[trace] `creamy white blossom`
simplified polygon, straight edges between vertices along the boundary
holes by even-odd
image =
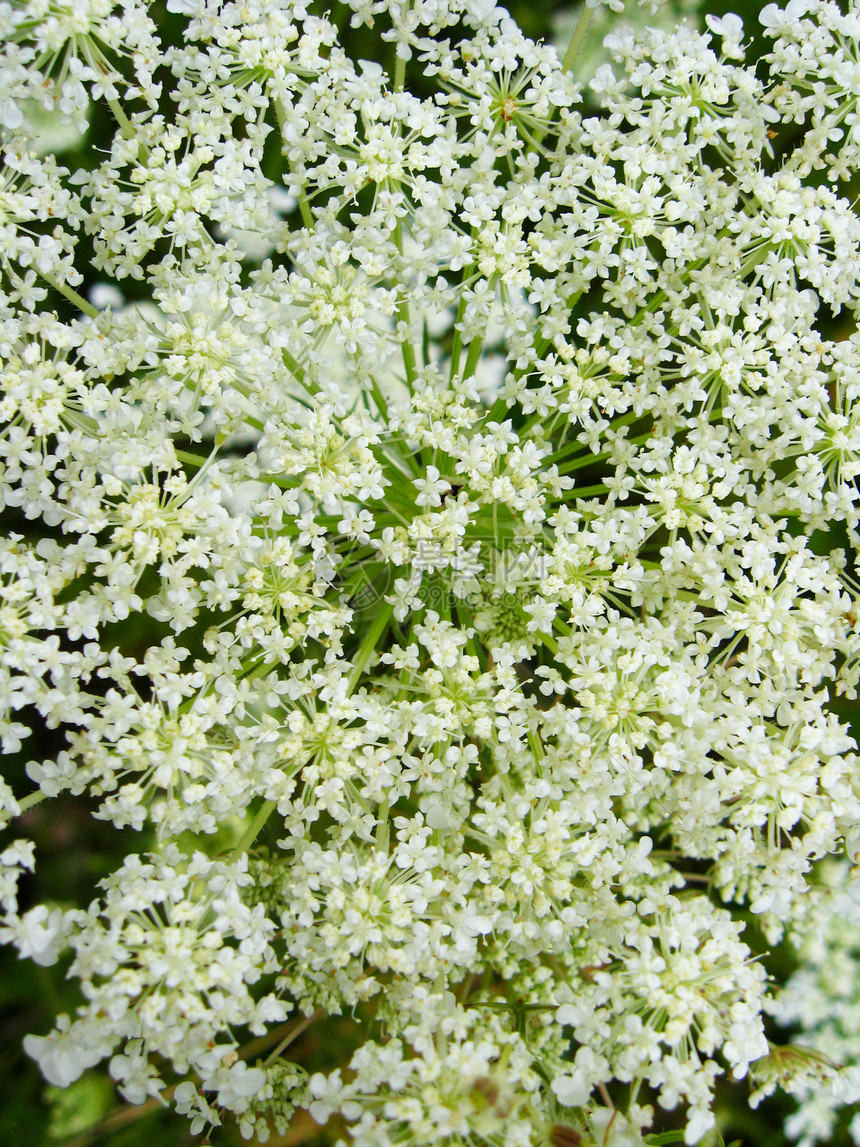
[[[262,1143],[303,1107],[320,1123],[337,1112],[360,1147],[436,1142],[514,1147],[638,1147],[677,1108],[690,1145],[711,1133],[719,1079],[752,1077],[758,1097],[779,1085],[801,1100],[787,1130],[809,1145],[827,1140],[840,1101],[860,1098],[850,883],[825,858],[852,848],[860,810],[860,757],[834,696],[855,697],[860,670],[860,367],[860,223],[850,196],[858,157],[859,12],[825,0],[798,0],[760,12],[764,59],[746,60],[751,29],[738,16],[615,25],[593,78],[575,54],[591,15],[585,6],[567,53],[529,39],[492,0],[354,0],[327,8],[296,0],[168,0],[179,33],[170,45],[138,0],[17,0],[0,6],[0,504],[15,524],[0,541],[0,744],[17,754],[36,719],[64,738],[56,756],[27,763],[30,794],[0,786],[4,825],[42,799],[81,797],[120,833],[126,858],[84,908],[18,900],[35,849],[19,838],[0,851],[0,937],[43,966],[69,952],[84,1003],[24,1044],[50,1082],[65,1087],[102,1061],[128,1103],[171,1093],[194,1134],[229,1117]],[[306,1076],[294,1039],[330,1016],[356,1033],[340,1066]],[[71,134],[113,122],[87,163],[51,154],[34,108]],[[772,944],[787,936],[805,963],[786,984],[770,984],[747,912]],[[802,1026],[806,1052],[767,1043],[764,1015]],[[351,30],[364,27],[379,58],[353,59]],[[828,1040],[848,1067],[829,1065]]]

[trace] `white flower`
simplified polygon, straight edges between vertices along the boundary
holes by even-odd
[[[29,1035],[24,1038],[24,1051],[39,1063],[40,1069],[49,1082],[60,1087],[66,1087],[80,1077],[83,1072],[100,1061],[106,1053],[110,1043],[105,1041],[104,1034],[70,1022],[68,1015],[61,1015],[57,1021],[56,1029],[47,1037]]]
[[[419,492],[415,500],[416,505],[430,507],[442,505],[441,495],[452,487],[447,480],[440,477],[440,472],[435,466],[429,465],[426,471],[426,477],[413,480],[413,484]]]
[[[551,1088],[558,1101],[568,1107],[579,1107],[584,1105],[596,1083],[605,1079],[609,1066],[608,1061],[587,1047],[580,1047],[574,1059],[575,1071],[558,1077],[552,1081]]]
[[[592,23],[594,46],[575,56],[591,15],[581,12],[569,51],[531,40],[493,0],[350,0],[337,20],[303,0],[168,0],[172,22],[135,0],[33,0],[0,8],[0,506],[22,531],[0,540],[0,748],[16,754],[32,726],[56,731],[57,754],[28,762],[23,790],[0,784],[2,823],[76,799],[117,828],[126,854],[85,909],[17,902],[35,851],[19,840],[0,854],[0,936],[42,965],[69,948],[81,1006],[26,1046],[52,1081],[67,1086],[102,1059],[130,1103],[161,1094],[166,1070],[195,1132],[234,1115],[244,1137],[284,1136],[296,1109],[347,1120],[357,1147],[436,1141],[539,1147],[563,1106],[568,1138],[635,1147],[679,1104],[689,1143],[711,1132],[717,1078],[752,1074],[758,1098],[781,1085],[799,1100],[789,1132],[827,1142],[858,1066],[853,887],[821,858],[858,850],[860,753],[834,696],[853,696],[860,678],[860,340],[850,327],[860,301],[860,225],[849,194],[860,159],[860,21],[829,0],[799,0],[761,12],[766,53],[748,62],[739,15],[683,21],[684,0],[663,17]],[[33,102],[63,128],[105,130],[74,173],[53,159],[28,111]],[[797,941],[802,961],[789,981],[770,985],[743,922],[751,911],[769,945]],[[805,1051],[768,1048],[762,1016],[768,1008],[804,1032]],[[307,1079],[295,1058],[317,1043],[352,1056]]]

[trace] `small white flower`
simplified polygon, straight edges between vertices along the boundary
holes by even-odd
[[[413,480],[413,484],[419,492],[415,500],[417,506],[436,507],[442,504],[442,495],[452,487],[447,480],[440,477],[440,472],[436,466],[428,465],[426,472],[426,477]]]

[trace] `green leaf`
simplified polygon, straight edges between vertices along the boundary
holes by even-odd
[[[93,1072],[88,1072],[66,1088],[50,1086],[45,1089],[45,1097],[50,1106],[50,1112],[47,1133],[48,1138],[55,1141],[62,1140],[87,1130],[101,1121],[114,1102],[114,1086],[106,1076]]]

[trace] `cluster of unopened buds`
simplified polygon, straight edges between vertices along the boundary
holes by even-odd
[[[844,710],[860,679],[860,334],[860,221],[850,200],[860,154],[860,10],[828,0],[795,0],[760,11],[764,55],[745,58],[750,34],[737,16],[620,21],[587,85],[578,71],[593,9],[584,6],[567,49],[530,41],[494,0],[169,0],[158,24],[143,0],[0,1],[0,499],[0,732],[4,753],[27,755],[28,787],[0,785],[9,842],[0,855],[0,936],[40,965],[65,960],[85,1002],[24,1044],[50,1082],[66,1088],[102,1062],[128,1102],[166,1096],[197,1130],[234,1119],[261,1143],[304,1108],[321,1124],[334,1116],[360,1147],[444,1142],[502,1147],[610,1147],[715,1137],[715,1089],[751,1075],[754,1101],[782,1087],[800,1104],[788,1130],[806,1145],[829,1141],[843,1105],[860,1099],[860,939],[850,927],[860,766]],[[125,859],[84,909],[18,902],[19,878],[37,859],[13,822],[25,809],[78,797],[117,830]],[[299,1056],[301,1032],[353,1016],[355,1038],[340,1066],[313,1071]],[[802,966],[781,984],[743,927],[752,916],[770,945],[792,945]],[[794,1026],[795,1043],[768,1044],[767,1012]],[[33,726],[61,730],[64,748],[46,759]],[[355,57],[373,34],[377,60]]]

